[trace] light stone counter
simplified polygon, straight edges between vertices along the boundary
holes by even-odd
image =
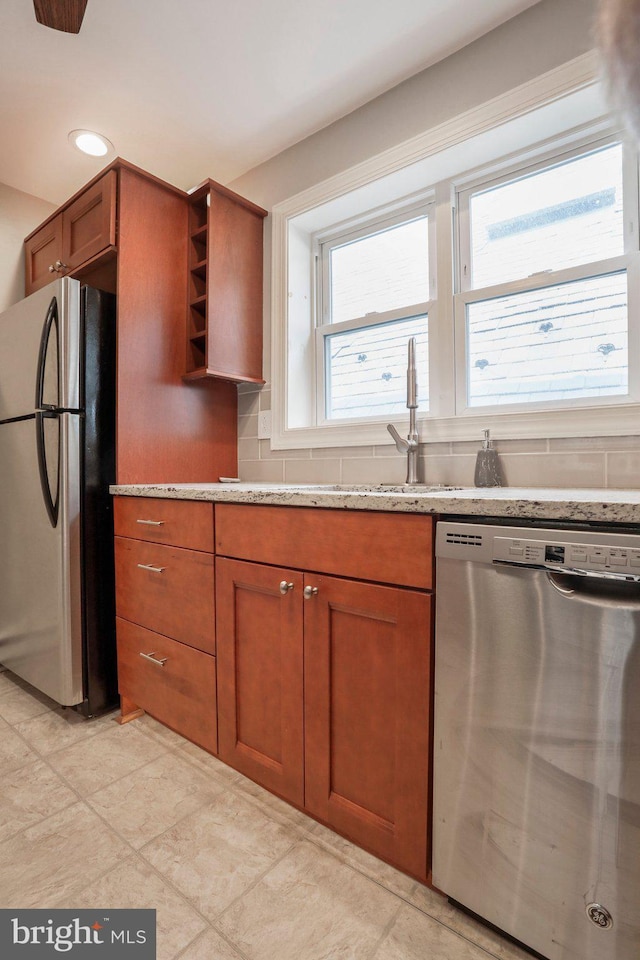
[[[505,488],[406,487],[401,485],[283,484],[249,483],[211,483],[207,484],[161,484],[113,485],[109,491],[115,495],[241,503],[315,507],[339,509],[386,511],[532,519],[604,522],[622,524],[640,524],[640,490]]]

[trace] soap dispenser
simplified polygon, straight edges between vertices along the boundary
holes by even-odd
[[[490,436],[490,430],[485,428],[482,448],[478,451],[475,469],[474,482],[476,487],[495,487],[503,485],[502,474],[497,450],[493,446]]]

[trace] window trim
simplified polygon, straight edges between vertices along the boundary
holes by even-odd
[[[390,414],[372,417],[328,418],[326,414],[330,386],[327,381],[327,341],[331,335],[375,327],[383,324],[426,315],[428,325],[430,313],[434,306],[436,297],[435,240],[435,206],[432,189],[423,200],[394,205],[392,210],[379,211],[374,215],[369,212],[346,229],[339,230],[333,227],[314,236],[316,276],[315,281],[316,298],[313,311],[315,324],[314,337],[315,369],[315,426],[334,427],[338,425],[376,423],[387,424]],[[427,218],[428,242],[428,280],[430,299],[419,303],[408,303],[391,310],[370,313],[344,321],[330,322],[331,286],[331,251],[348,244],[423,218]]]
[[[289,234],[299,224],[306,230],[320,208],[332,204],[341,209],[345,196],[376,197],[376,187],[383,178],[392,178],[426,161],[437,161],[440,154],[464,145],[468,139],[501,130],[503,125],[511,121],[529,126],[528,115],[540,108],[550,108],[556,129],[561,130],[558,120],[569,114],[593,128],[607,129],[611,123],[601,99],[598,55],[592,50],[481,105],[275,205],[272,214],[271,372],[273,425],[271,447],[278,450],[351,446],[390,446],[384,425],[376,422],[293,427],[287,424],[288,397],[294,396],[294,378],[314,379],[315,371],[304,367],[304,348],[294,346],[293,363],[298,365],[295,373],[289,369],[289,321],[292,298],[296,298],[295,279],[289,275]],[[608,406],[491,414],[492,433],[497,437],[540,438],[579,436],[629,435],[637,432],[638,404],[616,403]],[[433,403],[433,415],[419,422],[422,442],[478,439],[488,415],[452,416],[453,399],[444,395],[438,378],[430,375],[430,392]],[[436,219],[440,242],[437,251],[439,297],[447,297],[454,269],[451,252],[440,241],[452,227],[449,209],[438,203],[438,186],[436,177]],[[455,371],[454,334],[430,311],[430,344],[436,339],[445,377]],[[630,333],[629,350],[638,352],[637,336]],[[299,298],[311,294],[311,276],[305,289],[303,283]],[[592,102],[601,102],[600,112],[593,111]]]

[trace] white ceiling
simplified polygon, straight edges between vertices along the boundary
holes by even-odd
[[[226,183],[535,4],[536,0],[184,0],[89,0],[80,35],[67,35],[37,24],[31,0],[0,0],[0,182],[59,204],[102,168],[107,161],[83,157],[68,144],[67,133],[76,128],[94,129],[111,139],[119,155],[185,190],[209,176]]]

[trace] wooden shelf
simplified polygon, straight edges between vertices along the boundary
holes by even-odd
[[[189,228],[186,351],[186,373],[184,379],[188,381],[209,377],[237,382],[263,383],[262,368],[262,276],[263,219],[268,212],[212,180],[207,180],[189,196]]]

